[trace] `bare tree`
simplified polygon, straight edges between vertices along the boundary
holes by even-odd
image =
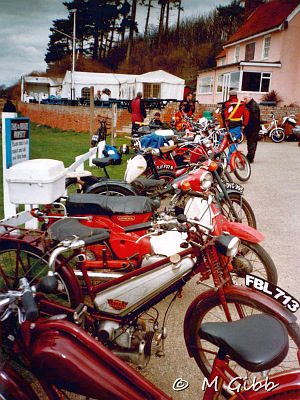
[[[131,22],[129,36],[128,44],[127,49],[126,60],[127,64],[129,63],[130,55],[133,44],[134,32],[136,29],[136,16],[137,0],[132,0],[131,13]]]

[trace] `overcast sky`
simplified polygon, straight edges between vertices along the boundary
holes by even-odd
[[[64,0],[0,0],[0,83],[9,86],[17,82],[20,77],[33,71],[46,71],[46,64],[44,60],[49,39],[50,29],[53,20],[63,18],[67,18],[68,13],[66,7],[62,4]],[[220,4],[225,5],[229,4],[231,0],[182,0],[182,5],[184,9],[183,17],[197,16],[201,14],[206,14]],[[138,6],[137,19],[139,23],[139,31],[143,32],[147,7]],[[159,16],[159,8],[156,1],[154,3],[155,7],[152,9],[151,24],[157,25]],[[173,21],[176,21],[176,11],[172,11]]]

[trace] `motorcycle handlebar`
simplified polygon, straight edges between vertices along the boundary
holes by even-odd
[[[37,320],[39,314],[38,309],[33,296],[32,291],[26,278],[22,278],[20,279],[21,285],[22,290],[23,288],[22,301],[27,321],[33,322]]]

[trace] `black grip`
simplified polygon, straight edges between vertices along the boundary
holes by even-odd
[[[30,289],[28,289],[23,293],[22,298],[23,306],[25,311],[26,319],[31,322],[36,321],[38,317],[39,314],[37,306],[33,297],[32,293]]]
[[[191,191],[190,191],[189,190],[188,195],[196,197],[203,198],[203,194],[201,192]]]
[[[143,223],[137,224],[125,227],[124,228],[124,232],[126,233],[138,231],[142,230],[146,230],[152,227],[152,223],[149,221],[145,223]]]
[[[159,193],[161,195],[172,192],[175,190],[173,186],[171,185],[166,188],[161,190]]]

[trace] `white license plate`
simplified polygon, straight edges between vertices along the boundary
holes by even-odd
[[[298,300],[297,300],[286,291],[271,283],[259,277],[249,274],[247,274],[245,278],[245,285],[256,290],[261,292],[271,297],[284,306],[290,311],[294,313],[298,310],[300,305]]]
[[[227,190],[234,190],[238,191],[241,195],[244,192],[244,188],[240,185],[234,182],[226,182],[225,186]]]

